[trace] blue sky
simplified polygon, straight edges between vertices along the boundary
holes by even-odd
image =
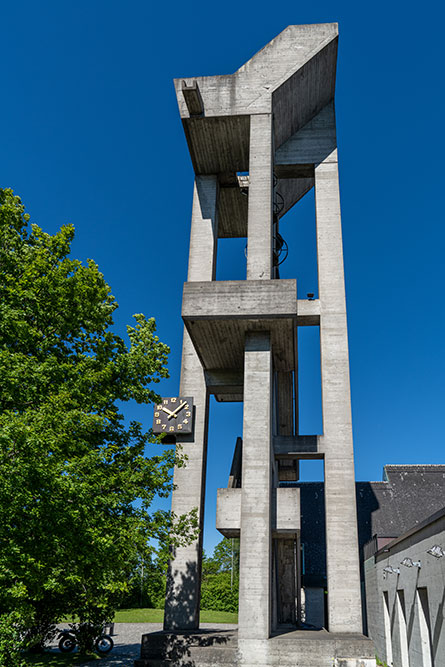
[[[97,261],[120,305],[115,324],[122,335],[134,312],[156,317],[160,338],[171,346],[170,377],[160,388],[165,396],[178,392],[182,329],[180,316],[182,284],[186,276],[193,173],[176,105],[172,77],[231,73],[289,24],[339,21],[340,34],[336,97],[357,480],[380,480],[384,463],[439,463],[444,461],[444,270],[443,161],[444,149],[443,4],[394,2],[240,3],[152,3],[140,1],[91,0],[2,3],[0,136],[0,184],[20,194],[33,220],[50,233],[69,221],[77,227],[72,256]],[[214,528],[216,487],[225,486],[236,435],[241,435],[241,406],[211,404],[205,545],[209,551],[220,538]],[[300,295],[316,290],[313,233],[313,202],[311,193],[283,221],[281,230],[291,249],[281,275],[298,278]],[[301,405],[303,432],[313,432],[320,428],[315,332],[305,331],[301,338],[302,383],[306,393]],[[242,278],[243,244],[221,242],[218,278]],[[125,415],[151,425],[151,409],[129,405]]]

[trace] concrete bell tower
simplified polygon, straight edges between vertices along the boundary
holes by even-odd
[[[228,487],[217,492],[217,528],[228,537],[240,536],[240,599],[236,661],[238,665],[375,666],[373,646],[363,635],[357,533],[347,331],[334,100],[338,34],[337,24],[289,26],[232,75],[192,78],[175,80],[179,109],[195,173],[188,276],[184,286],[182,316],[185,325],[180,390],[180,395],[193,397],[195,408],[194,433],[180,439],[188,460],[185,468],[176,469],[172,509],[180,515],[197,507],[201,531],[196,543],[175,550],[169,569],[164,629],[170,638],[198,631],[209,395],[221,401],[243,401],[243,432],[236,445]],[[327,591],[327,628],[319,633],[305,629],[300,616],[300,489],[282,483],[298,480],[299,460],[324,459],[325,479]],[[298,265],[295,279],[280,279],[278,263],[281,246],[280,218],[314,186],[315,192],[318,275],[318,299],[297,299]],[[320,327],[323,435],[300,435],[298,428],[297,334],[300,326]],[[247,237],[246,281],[215,281],[217,238]],[[199,661],[183,663],[178,659],[171,664],[205,664]]]

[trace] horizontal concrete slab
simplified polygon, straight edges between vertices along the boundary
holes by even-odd
[[[298,326],[316,326],[320,324],[320,301],[317,299],[310,300],[308,299],[303,300],[299,299],[297,305],[297,322]]]
[[[232,538],[240,537],[241,509],[241,500],[242,488],[225,488],[223,489],[217,489],[216,527],[225,537]]]
[[[202,319],[253,319],[296,318],[297,312],[297,285],[295,279],[283,280],[218,281],[190,282],[184,283],[182,315],[184,321]]]
[[[296,533],[301,528],[300,509],[300,488],[276,488],[274,492],[276,500],[274,504],[275,512],[272,512],[272,530],[274,536],[283,536]],[[226,537],[240,537],[241,511],[241,506],[242,488],[217,489],[216,528]]]
[[[252,280],[247,281],[191,282],[184,285],[182,316],[197,353],[205,370],[223,370],[242,371],[244,360],[244,346],[246,333],[254,331],[268,331],[271,335],[275,369],[284,371],[295,370],[295,332],[297,312],[296,280]],[[233,394],[239,395],[238,391]]]
[[[325,630],[306,630],[282,631],[265,640],[238,639],[238,631],[232,626],[219,624],[210,629],[204,628],[205,624],[199,630],[188,633],[151,632],[142,636],[141,649],[141,658],[135,661],[135,667],[170,667],[174,665],[186,667],[215,667],[215,665],[247,665],[254,667],[330,667],[334,664],[343,667],[375,667],[374,647],[370,639],[362,635],[329,633]]]
[[[280,459],[284,459],[307,458],[312,459],[319,458],[323,458],[323,454],[319,450],[319,436],[315,435],[302,435],[298,436],[273,436],[273,447],[275,458]]]
[[[241,395],[241,400],[242,400],[244,380],[244,375],[242,371],[234,370],[231,369],[225,370],[210,369],[205,371],[205,377],[207,389],[209,393],[221,397],[228,395]]]

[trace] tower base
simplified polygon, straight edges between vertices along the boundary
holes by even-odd
[[[141,658],[134,662],[135,667],[229,667],[291,667],[376,667],[374,647],[371,639],[359,634],[340,634],[330,633],[325,630],[298,630],[277,634],[266,640],[238,639],[237,630],[219,630],[215,629],[181,633],[174,633],[163,631],[146,634],[142,636]]]

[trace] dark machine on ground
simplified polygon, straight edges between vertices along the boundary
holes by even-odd
[[[59,642],[58,645],[61,652],[67,653],[74,650],[78,643],[78,630],[74,629],[66,629],[61,631],[58,637]],[[113,649],[114,645],[112,637],[111,638],[113,624],[110,626],[106,626],[101,634],[95,639],[94,646],[98,653],[105,654],[109,653]],[[110,630],[109,634],[104,631],[109,629]]]

